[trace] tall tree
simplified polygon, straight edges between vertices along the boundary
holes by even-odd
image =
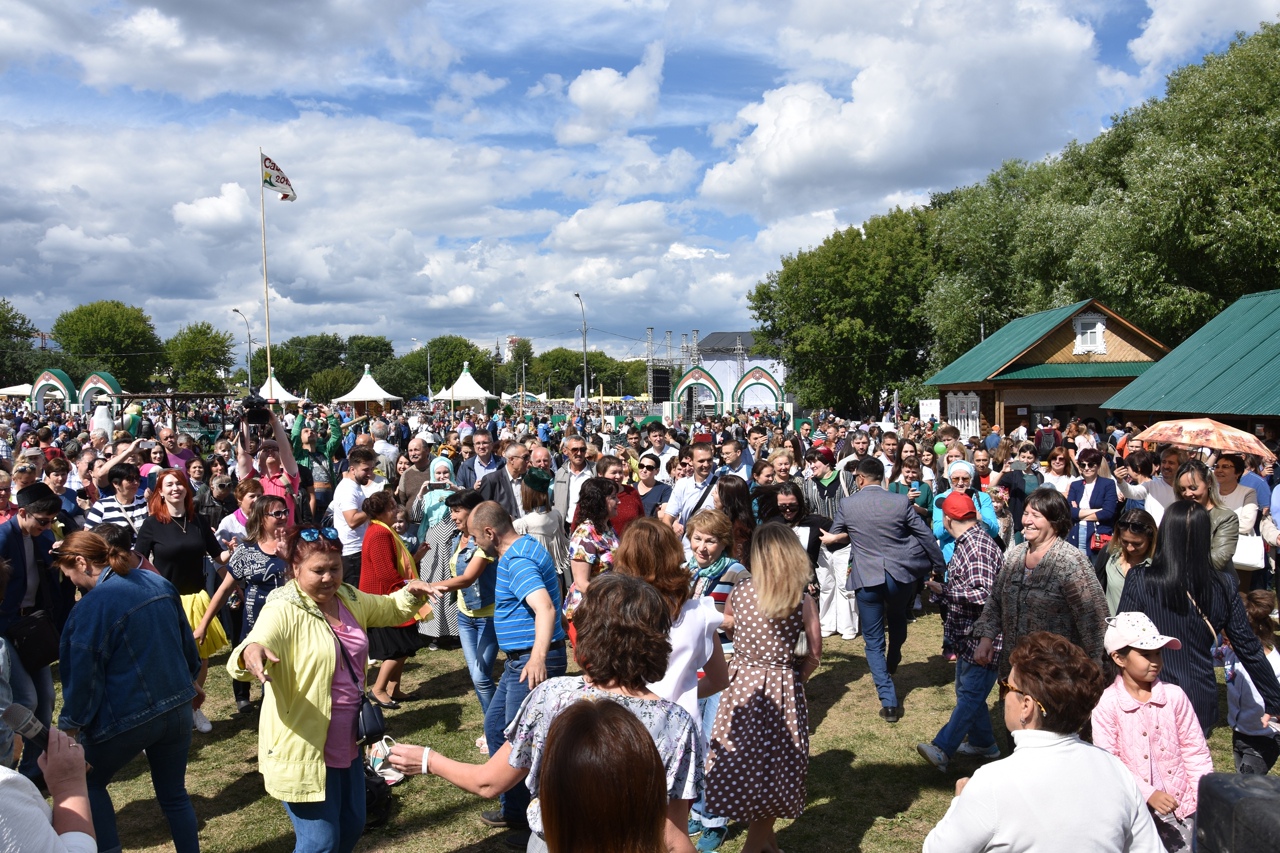
[[[363,335],[352,335],[346,341],[346,361],[353,369],[362,370],[364,365],[368,364],[375,370],[382,365],[395,359],[394,345],[390,339],[382,335],[371,336]]]
[[[285,346],[272,346],[271,367],[275,374],[277,383],[292,393],[301,394],[309,376],[318,371],[308,372],[306,367],[293,348]],[[267,354],[265,347],[255,349],[251,360],[253,388],[255,392],[263,387],[268,379]]]
[[[312,400],[326,402],[330,401],[351,391],[358,381],[360,377],[348,368],[344,366],[336,366],[319,371],[309,377],[305,389]],[[295,393],[302,394],[305,390],[301,388]]]
[[[229,373],[235,362],[232,352],[233,336],[230,332],[218,330],[205,320],[183,327],[165,342],[165,350],[172,381],[178,390],[186,392],[222,391],[226,383],[224,377]]]
[[[289,350],[299,359],[303,376],[309,376],[319,371],[343,364],[347,349],[347,342],[337,333],[320,333],[309,335],[291,337],[283,343],[282,347]],[[347,366],[354,371],[363,372],[363,362],[355,363],[348,361]],[[282,378],[281,373],[277,369],[277,377]],[[273,362],[276,357],[273,351]]]
[[[492,354],[487,349],[483,349],[465,338],[457,335],[443,335],[430,340],[426,345],[430,350],[433,378],[438,391],[440,387],[452,386],[462,371],[464,362],[468,363],[470,372],[480,385],[487,388],[492,382]]]
[[[782,269],[771,273],[747,297],[761,330],[756,346],[757,353],[782,359],[787,369],[787,384],[802,406],[834,405],[847,411],[874,412],[883,393],[919,374],[933,339],[918,310],[934,274],[929,239],[935,213],[929,210],[896,210],[884,216],[874,217],[862,227],[836,232],[818,247],[782,259]]]
[[[37,330],[27,317],[19,311],[6,299],[0,298],[0,387],[33,382],[38,369],[36,351],[33,347],[32,336]]]
[[[63,350],[78,358],[95,359],[103,363],[127,391],[143,391],[150,388],[152,375],[165,365],[164,349],[150,317],[140,308],[114,300],[103,300],[79,306],[59,314],[51,330],[52,336]]]

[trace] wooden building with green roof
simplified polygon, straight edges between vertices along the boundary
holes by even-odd
[[[1042,415],[1066,421],[1075,416],[1103,421],[1104,403],[1168,353],[1168,347],[1093,298],[1013,320],[927,380],[926,384],[937,387],[943,419],[960,429],[963,439],[973,435],[985,436],[995,423],[1007,434],[1025,420],[1031,432]]]

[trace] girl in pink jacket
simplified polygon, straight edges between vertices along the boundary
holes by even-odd
[[[1132,773],[1155,816],[1160,838],[1168,851],[1191,850],[1199,779],[1213,770],[1212,759],[1192,705],[1182,688],[1159,681],[1163,648],[1180,649],[1180,640],[1160,634],[1149,618],[1141,612],[1123,612],[1107,619],[1108,625],[1103,644],[1121,673],[1105,692],[1092,713],[1093,743],[1117,756]]]

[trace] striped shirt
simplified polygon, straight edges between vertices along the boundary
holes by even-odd
[[[561,597],[554,563],[545,547],[530,535],[522,535],[499,558],[497,568],[494,623],[499,647],[505,651],[533,648],[535,641],[535,621],[533,609],[526,603],[526,599],[538,590],[545,590],[550,597],[556,614],[551,642],[564,641],[565,631],[559,615],[561,608]]]
[[[148,515],[148,506],[146,500],[138,497],[130,507],[123,507],[113,494],[102,498],[89,509],[86,515],[86,527],[90,529],[100,524],[107,523],[123,526],[130,530],[131,536],[135,540],[142,522]]]

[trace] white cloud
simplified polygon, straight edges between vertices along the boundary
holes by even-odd
[[[1133,58],[1143,65],[1149,74],[1163,74],[1238,31],[1253,31],[1261,21],[1276,21],[1277,7],[1269,0],[1147,0],[1151,13],[1143,25],[1142,34],[1128,43]]]
[[[646,48],[642,61],[624,76],[611,67],[583,71],[568,87],[568,100],[578,109],[578,113],[556,127],[556,140],[563,145],[578,145],[598,142],[614,132],[628,128],[635,119],[651,115],[657,107],[664,60],[664,51],[662,43],[653,43]]]
[[[246,191],[237,183],[223,183],[218,196],[200,198],[191,203],[178,202],[172,206],[173,218],[180,226],[193,231],[221,234],[244,225],[252,216],[253,210]]]
[[[554,228],[547,240],[547,245],[555,249],[584,254],[615,254],[628,256],[660,254],[679,235],[679,231],[668,222],[666,206],[656,201],[645,201],[631,204],[604,203],[575,212],[571,217]]]

